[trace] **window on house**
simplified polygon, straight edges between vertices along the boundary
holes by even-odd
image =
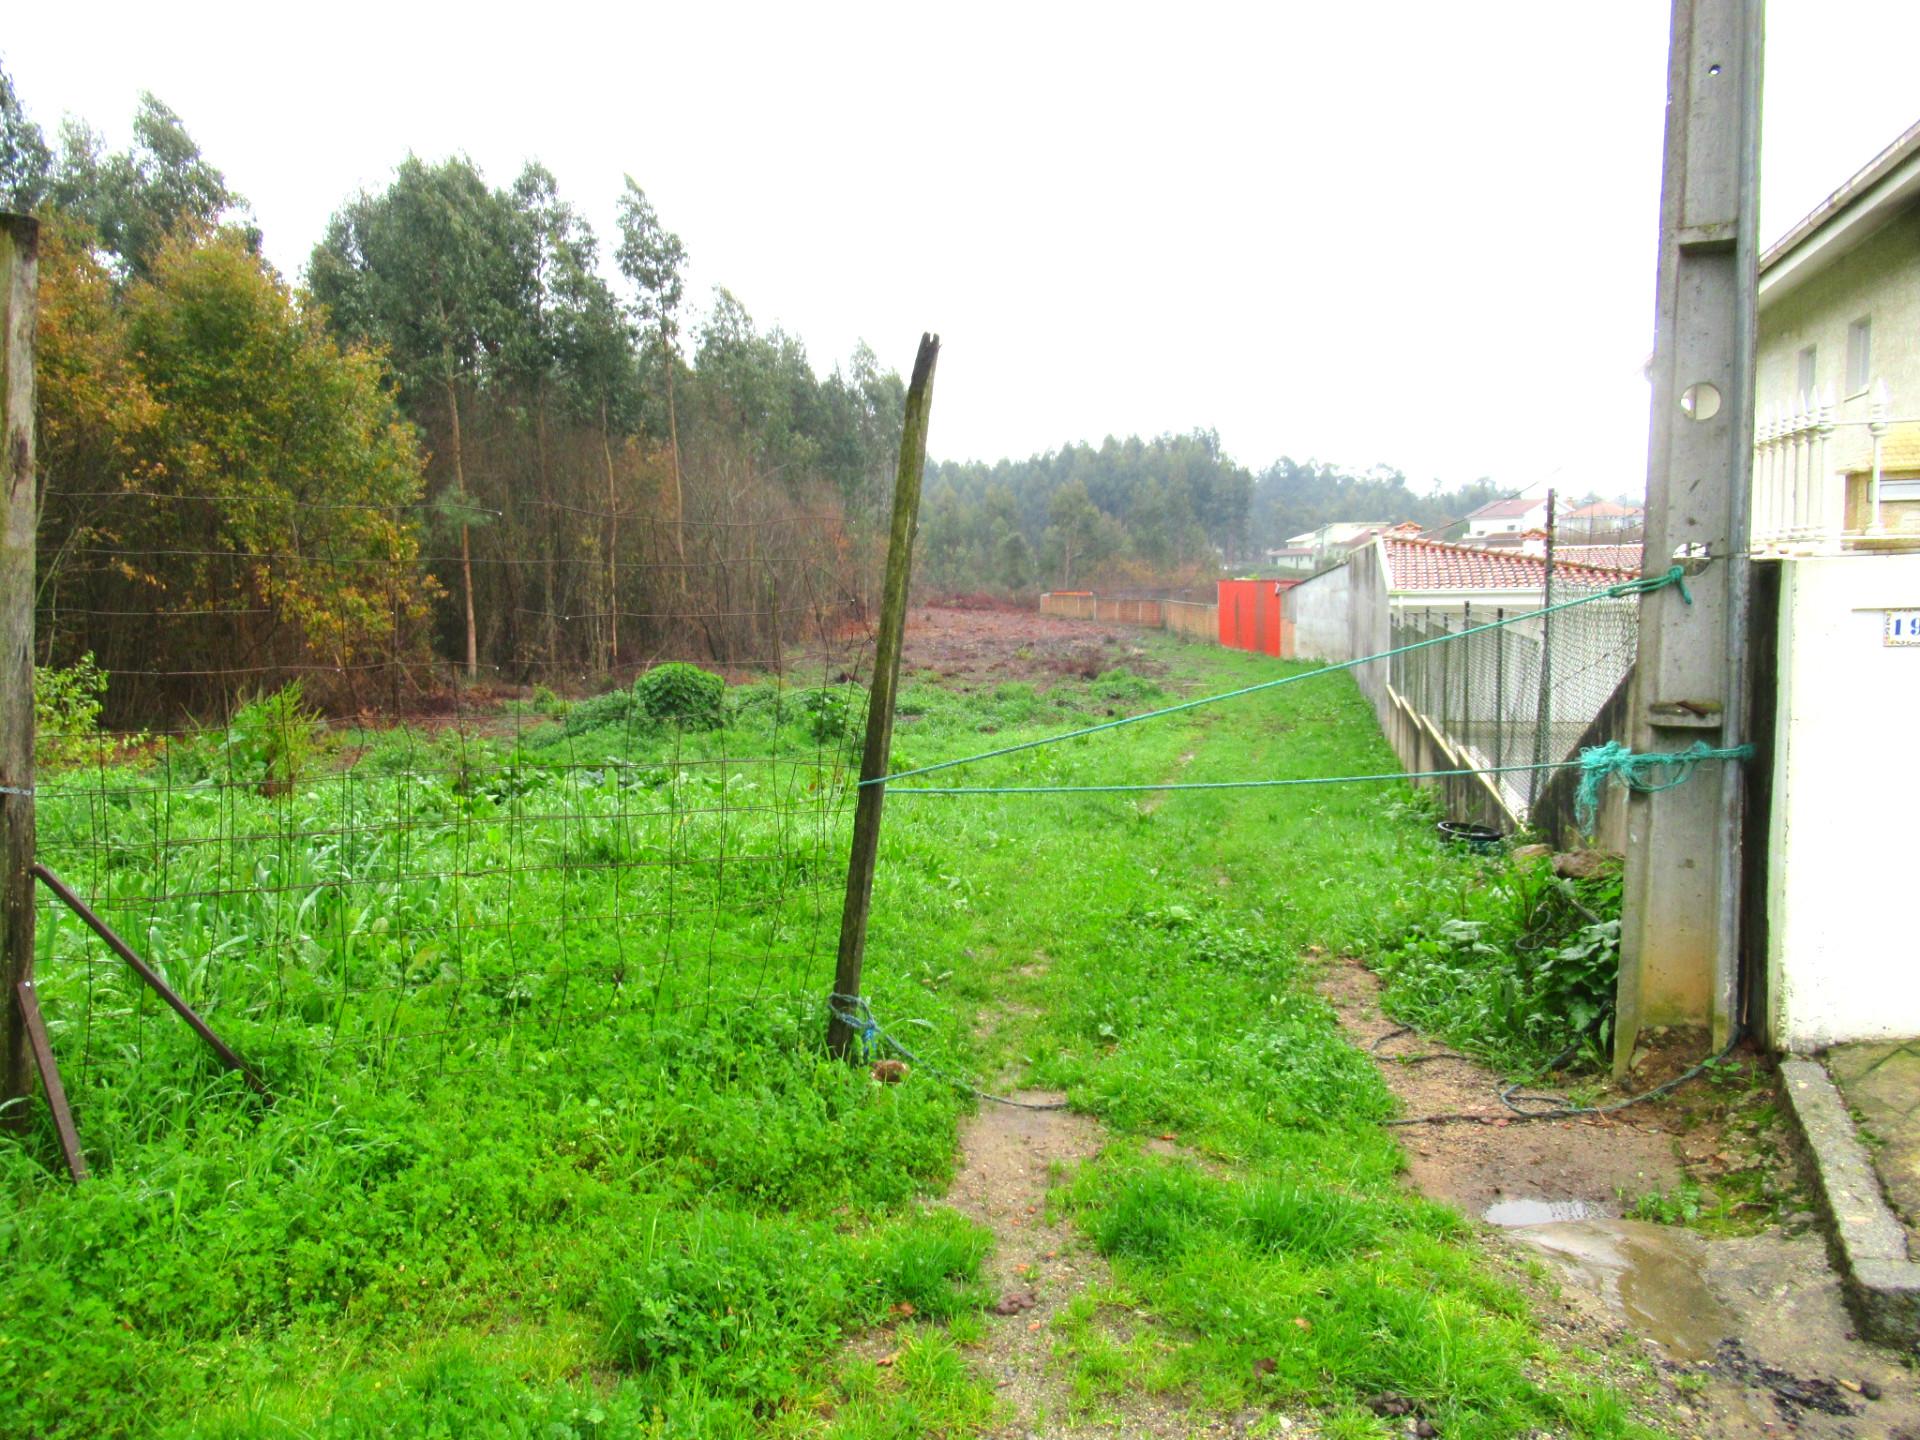
[[[1868,387],[1871,367],[1871,338],[1870,317],[1863,316],[1850,324],[1848,331],[1847,371],[1846,382],[1849,394],[1862,392]]]
[[[1796,397],[1815,394],[1817,378],[1817,347],[1809,344],[1798,351]]]

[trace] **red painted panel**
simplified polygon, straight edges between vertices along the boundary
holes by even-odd
[[[1223,646],[1276,656],[1291,655],[1291,624],[1285,619],[1282,595],[1296,580],[1223,580],[1217,582],[1217,601],[1219,640]]]
[[[1271,582],[1258,582],[1257,586],[1260,618],[1260,651],[1276,658],[1281,653],[1280,640],[1280,602],[1277,587]]]

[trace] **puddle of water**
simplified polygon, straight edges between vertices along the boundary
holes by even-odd
[[[1684,1232],[1634,1221],[1585,1219],[1519,1226],[1511,1230],[1512,1238],[1552,1258],[1575,1279],[1600,1294],[1635,1330],[1655,1340],[1677,1360],[1708,1359],[1718,1342],[1737,1333],[1734,1320],[1703,1282],[1701,1242]]]
[[[1605,1218],[1605,1212],[1599,1207],[1580,1200],[1552,1201],[1533,1199],[1511,1199],[1491,1205],[1482,1215],[1487,1222],[1504,1227],[1518,1227],[1560,1222]]]

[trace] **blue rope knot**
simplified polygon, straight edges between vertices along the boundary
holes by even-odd
[[[1616,779],[1632,792],[1655,793],[1671,789],[1687,781],[1700,763],[1710,760],[1744,760],[1750,758],[1755,751],[1751,744],[1717,748],[1699,740],[1682,752],[1635,752],[1620,742],[1612,741],[1582,750],[1579,760],[1581,775],[1575,799],[1575,817],[1582,830],[1591,834],[1596,823],[1602,790],[1610,779]]]
[[[876,1048],[881,1035],[881,1030],[865,999],[860,996],[849,996],[836,993],[830,996],[829,1007],[833,1016],[847,1025],[858,1034],[862,1057],[870,1056]]]

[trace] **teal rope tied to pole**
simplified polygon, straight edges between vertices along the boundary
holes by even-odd
[[[1653,592],[1671,585],[1677,587],[1684,602],[1689,605],[1693,603],[1690,591],[1685,583],[1685,568],[1677,564],[1661,575],[1646,577],[1616,585],[1600,593],[1603,597],[1614,598]]]
[[[1755,753],[1751,744],[1716,749],[1699,740],[1682,752],[1635,752],[1617,741],[1585,749],[1579,759],[1581,774],[1575,798],[1575,817],[1582,830],[1591,834],[1596,823],[1602,790],[1610,779],[1616,779],[1632,792],[1655,793],[1673,789],[1688,780],[1699,763],[1710,760],[1746,760]]]

